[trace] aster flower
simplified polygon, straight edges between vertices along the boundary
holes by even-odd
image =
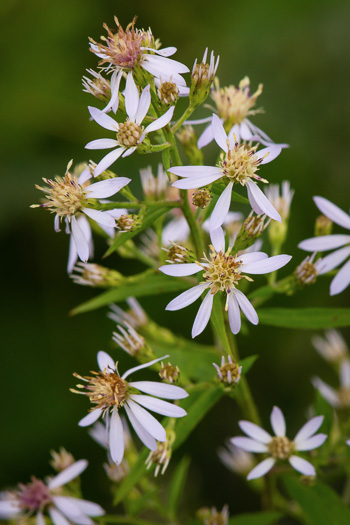
[[[158,269],[165,274],[176,277],[190,276],[202,271],[204,281],[198,285],[184,292],[174,299],[167,305],[166,309],[172,311],[181,309],[191,304],[202,295],[205,290],[209,290],[202,303],[196,316],[192,330],[192,337],[199,335],[205,328],[209,321],[212,309],[214,295],[220,291],[226,293],[226,303],[231,331],[236,334],[240,331],[241,325],[240,308],[251,323],[256,325],[259,321],[257,314],[249,300],[236,286],[242,278],[251,279],[243,273],[254,274],[263,274],[275,271],[287,264],[292,257],[288,255],[280,255],[269,258],[264,252],[256,252],[240,255],[231,255],[231,247],[225,253],[225,240],[223,230],[219,228],[211,233],[210,255],[205,257],[201,262],[163,265]]]
[[[337,362],[341,361],[348,356],[349,352],[347,345],[344,339],[340,333],[336,330],[329,330],[325,332],[325,338],[318,336],[312,337],[312,343],[314,347],[321,356],[328,361],[333,362]]]
[[[240,379],[241,375],[242,366],[238,366],[237,362],[233,361],[230,355],[227,358],[227,364],[224,355],[221,359],[221,364],[220,366],[215,363],[212,363],[216,370],[220,381],[224,383],[229,385],[238,383]]]
[[[188,67],[183,64],[168,57],[176,53],[177,49],[174,47],[170,47],[159,49],[159,42],[154,39],[151,29],[146,30],[140,29],[135,29],[136,18],[127,26],[125,32],[122,28],[117,17],[113,18],[118,28],[117,32],[111,31],[105,23],[104,26],[108,34],[104,39],[105,44],[98,43],[90,38],[90,50],[101,59],[99,63],[102,66],[106,65],[107,69],[111,68],[117,71],[124,71],[129,72],[138,67],[140,67],[152,75],[158,78],[172,77],[177,80],[180,76],[180,74],[189,72]]]
[[[69,171],[73,161],[69,161],[64,178],[58,177],[54,180],[43,178],[44,182],[49,186],[43,187],[36,185],[36,188],[44,192],[46,199],[45,203],[30,206],[47,208],[51,213],[55,213],[54,227],[56,232],[60,231],[60,223],[64,220],[66,233],[72,233],[72,239],[68,264],[68,271],[72,270],[77,254],[82,261],[86,262],[92,253],[91,234],[91,229],[85,216],[93,220],[101,227],[115,229],[115,219],[110,211],[100,211],[91,206],[90,199],[101,200],[116,194],[119,190],[128,184],[131,179],[123,177],[113,178],[90,184],[89,180],[91,176],[89,170],[85,169],[79,177]]]
[[[126,80],[125,101],[125,106],[128,117],[127,121],[123,123],[119,123],[97,108],[89,107],[89,111],[91,116],[100,126],[111,131],[115,132],[117,136],[116,140],[107,138],[99,139],[89,142],[85,147],[88,149],[114,149],[103,158],[98,164],[94,173],[95,177],[99,175],[108,168],[121,156],[125,157],[131,155],[143,141],[148,133],[158,130],[167,125],[171,120],[174,110],[174,106],[170,107],[167,112],[144,128],[141,124],[148,112],[151,102],[150,87],[149,85],[144,88],[140,98],[138,89],[130,72]]]
[[[152,396],[157,396],[167,399],[182,399],[188,396],[185,390],[177,386],[149,381],[126,382],[126,378],[138,370],[151,366],[164,358],[157,359],[130,369],[120,377],[115,361],[106,353],[100,350],[97,355],[100,372],[92,372],[92,376],[73,375],[85,383],[77,385],[80,390],[71,389],[72,392],[87,395],[94,406],[89,414],[79,421],[79,426],[85,427],[95,423],[101,415],[106,417],[109,431],[109,450],[112,460],[118,464],[122,461],[124,453],[124,432],[119,410],[124,407],[127,416],[136,433],[145,446],[152,450],[156,450],[157,446],[156,440],[161,441],[166,441],[166,432],[162,426],[145,408],[162,415],[173,417],[182,417],[187,414],[182,408]],[[139,394],[138,391],[143,392],[150,395]]]
[[[218,449],[218,454],[219,458],[225,467],[232,471],[238,474],[242,474],[246,475],[254,466],[255,462],[254,457],[251,453],[244,450],[234,445],[229,441],[226,443],[226,447],[222,447]]]
[[[350,361],[346,359],[341,362],[339,370],[340,388],[336,390],[325,383],[321,379],[317,377],[313,378],[312,383],[315,388],[319,391],[322,396],[329,404],[335,408],[350,408]]]
[[[299,265],[295,270],[294,274],[298,282],[303,285],[307,285],[314,284],[316,281],[318,276],[326,272],[323,265],[323,260],[324,259],[320,258],[315,261],[316,251],[311,256],[307,256]]]
[[[59,474],[45,482],[34,477],[28,484],[19,484],[17,489],[6,492],[0,502],[0,518],[10,520],[24,518],[36,515],[36,525],[45,525],[44,513],[48,513],[54,525],[60,525],[72,523],[90,525],[94,523],[90,518],[105,515],[104,511],[98,504],[71,496],[62,495],[62,487],[80,475],[86,468],[89,463],[85,460],[81,460],[74,463],[63,470]]]
[[[228,183],[217,202],[210,218],[210,232],[222,226],[230,207],[233,185],[240,184],[247,187],[249,201],[254,211],[258,214],[265,214],[275,220],[281,222],[281,217],[258,186],[256,181],[268,182],[256,173],[260,165],[270,162],[276,158],[281,152],[281,147],[274,145],[257,151],[257,146],[251,146],[237,142],[237,138],[232,134],[227,136],[219,118],[213,114],[212,126],[214,138],[223,151],[217,166],[181,166],[169,168],[170,172],[182,178],[172,185],[182,189],[193,189],[205,186],[219,180]]]
[[[273,468],[277,461],[282,460],[287,460],[294,469],[307,476],[313,476],[316,474],[315,469],[311,463],[295,454],[295,452],[312,450],[322,445],[328,436],[324,434],[318,434],[314,435],[321,425],[325,417],[321,416],[314,417],[305,424],[303,426],[296,435],[293,441],[286,437],[286,425],[284,416],[281,410],[276,406],[272,410],[270,420],[275,436],[272,436],[267,432],[257,425],[248,421],[240,421],[239,425],[241,429],[248,437],[235,437],[230,440],[232,444],[248,452],[265,453],[269,454],[269,457],[261,462],[248,474],[247,479],[250,480],[263,476]]]
[[[108,317],[112,320],[118,324],[123,324],[126,322],[130,325],[135,329],[137,329],[143,326],[148,323],[148,318],[146,313],[143,309],[139,302],[133,297],[129,297],[126,301],[128,306],[129,306],[129,310],[127,311],[122,310],[118,305],[114,304],[109,305],[111,312],[108,313]]]
[[[350,283],[350,235],[338,234],[333,235],[324,235],[308,239],[301,242],[298,247],[304,250],[314,252],[322,252],[336,249],[334,252],[324,257],[321,271],[324,273],[330,272],[346,261],[342,268],[338,271],[336,276],[333,279],[330,286],[330,295],[335,295],[340,293],[346,289]],[[319,210],[329,219],[335,223],[350,231],[350,216],[330,201],[320,196],[315,196],[313,199]]]
[[[290,187],[290,181],[283,181],[281,184],[281,190],[279,184],[270,184],[266,188],[265,186],[264,191],[268,199],[280,215],[283,221],[287,220],[289,216],[291,203],[294,195],[294,191]]]
[[[167,175],[161,163],[158,163],[157,176],[156,178],[153,174],[153,171],[151,166],[140,170],[141,183],[143,192],[146,200],[155,200],[162,199],[165,197],[167,189],[169,185]]]

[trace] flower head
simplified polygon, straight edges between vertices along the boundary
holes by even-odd
[[[138,90],[131,73],[129,73],[126,81],[125,98],[125,105],[128,118],[125,122],[119,123],[99,109],[93,107],[89,107],[91,117],[102,127],[116,133],[116,139],[99,139],[89,142],[86,146],[87,149],[114,149],[101,160],[96,167],[94,174],[96,177],[108,168],[121,156],[126,157],[133,153],[143,141],[148,133],[158,130],[168,124],[172,117],[174,110],[174,106],[170,107],[162,116],[155,120],[147,126],[143,128],[142,123],[148,112],[151,102],[150,86],[149,85],[144,88],[140,97]]]
[[[257,182],[268,182],[257,174],[260,166],[275,159],[281,153],[281,147],[276,145],[270,146],[257,151],[257,146],[241,143],[233,133],[227,136],[219,118],[213,114],[212,123],[212,128],[215,140],[222,150],[219,163],[215,166],[183,166],[173,167],[168,171],[182,178],[172,185],[181,189],[194,189],[208,185],[220,179],[225,184],[225,188],[217,202],[210,218],[210,232],[222,226],[230,207],[233,185],[239,184],[247,188],[249,201],[254,211],[258,214],[265,214],[275,220],[281,222],[281,217],[262,191],[257,187]]]
[[[321,379],[317,377],[313,378],[312,382],[314,387],[319,391],[322,396],[329,404],[335,408],[342,409],[350,407],[350,362],[347,358],[341,361],[339,372],[340,382],[340,389],[335,389],[324,383]]]
[[[90,518],[104,515],[104,511],[98,504],[84,500],[75,497],[62,495],[62,487],[67,484],[81,474],[86,468],[89,463],[85,460],[81,460],[72,464],[63,470],[57,475],[46,482],[33,477],[29,483],[25,484],[20,483],[15,491],[8,491],[0,502],[0,518],[9,520],[24,517],[29,517],[36,514],[36,524],[41,525],[45,524],[44,513],[48,513],[54,525],[60,525],[70,523],[92,525],[93,521]]]
[[[156,441],[166,441],[166,434],[164,428],[145,408],[157,413],[171,417],[182,417],[187,414],[182,408],[152,396],[157,396],[169,399],[182,399],[188,396],[185,390],[177,386],[148,381],[129,382],[125,379],[133,373],[143,368],[148,367],[160,361],[163,357],[130,369],[120,377],[116,364],[107,353],[100,351],[97,356],[100,372],[91,372],[92,376],[73,375],[85,383],[76,385],[79,390],[70,389],[72,392],[86,395],[90,401],[94,405],[89,414],[80,421],[79,425],[84,427],[95,423],[102,414],[107,420],[109,443],[109,449],[112,460],[118,464],[122,461],[125,447],[123,426],[119,411],[124,409],[132,426],[142,442],[151,450],[156,450],[157,446]],[[139,394],[138,391],[143,392],[150,395]]]
[[[312,252],[322,252],[336,249],[335,251],[324,257],[319,269],[320,274],[328,273],[336,268],[346,261],[331,282],[330,289],[330,295],[335,295],[340,293],[346,289],[350,283],[350,235],[337,234],[331,235],[324,235],[304,240],[298,245],[301,249]],[[323,197],[315,196],[313,200],[320,211],[333,222],[349,230],[350,230],[350,216],[333,203]]]
[[[242,366],[239,366],[236,362],[232,360],[231,356],[229,354],[227,364],[224,356],[222,356],[221,361],[221,366],[219,366],[214,362],[213,365],[217,371],[217,374],[221,382],[228,384],[236,384],[240,381]]]
[[[344,359],[349,356],[349,351],[346,343],[339,331],[333,330],[329,330],[325,332],[325,338],[318,336],[312,337],[312,343],[315,348],[322,357],[328,361],[333,362],[338,362]]]
[[[260,427],[255,424],[248,421],[240,421],[239,425],[241,429],[248,437],[235,437],[230,440],[232,444],[248,452],[265,453],[270,456],[261,462],[248,474],[247,479],[250,480],[263,476],[273,468],[277,461],[288,461],[293,468],[305,475],[313,477],[316,473],[313,465],[296,454],[296,452],[312,450],[322,445],[327,437],[325,434],[318,434],[314,435],[321,425],[323,421],[324,417],[320,416],[315,417],[308,421],[299,431],[293,441],[286,437],[286,425],[283,413],[279,408],[275,406],[272,411],[270,420],[275,436],[272,436]]]
[[[181,277],[203,272],[203,281],[198,285],[184,292],[174,299],[165,308],[172,311],[181,309],[191,304],[202,295],[205,290],[209,290],[200,307],[192,329],[192,337],[199,335],[205,328],[209,321],[213,304],[214,295],[219,292],[226,293],[226,303],[231,331],[236,335],[240,330],[241,325],[240,308],[251,323],[258,324],[258,315],[247,297],[237,288],[241,279],[253,280],[244,273],[259,274],[269,273],[283,267],[292,257],[288,255],[280,255],[269,258],[264,252],[254,252],[241,255],[231,254],[231,247],[225,252],[225,240],[222,228],[220,228],[211,233],[210,254],[205,256],[202,260],[191,263],[173,264],[161,266],[159,270],[167,275]]]

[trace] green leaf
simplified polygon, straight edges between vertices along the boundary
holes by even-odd
[[[246,513],[235,516],[229,519],[229,525],[272,525],[276,523],[278,519],[279,519],[283,516],[281,512],[273,511],[268,512],[254,513]]]
[[[174,521],[176,520],[177,510],[181,496],[183,492],[186,480],[188,470],[190,463],[190,458],[185,455],[180,462],[173,476],[169,487],[168,498],[168,506],[169,514]]]
[[[125,300],[129,297],[139,297],[162,294],[162,293],[182,291],[187,289],[192,285],[192,281],[167,276],[159,272],[155,272],[151,269],[126,279],[123,283],[116,287],[109,290],[78,306],[71,311],[71,315],[74,315],[90,311],[107,305],[114,302],[119,302]]]
[[[237,202],[244,204],[249,204],[249,200],[245,197],[241,196],[238,192],[232,191],[232,193],[231,200]],[[224,184],[219,183],[215,183],[213,184],[212,184],[211,188],[214,194],[219,195],[221,195],[223,191],[224,191],[226,187]]]
[[[141,227],[136,230],[129,232],[123,232],[118,234],[111,245],[105,254],[105,258],[115,251],[128,240],[132,238],[139,233],[145,229],[149,227],[160,217],[169,211],[169,208],[163,207],[147,210],[143,218]]]
[[[113,503],[116,505],[120,503],[129,493],[134,486],[141,480],[146,471],[146,467],[145,462],[149,454],[149,449],[145,448],[140,454],[136,462],[133,466],[130,472],[126,478],[122,482],[119,486]]]
[[[283,308],[266,308],[258,310],[259,319],[260,323],[265,325],[296,329],[324,329],[336,327],[350,326],[350,309],[346,308],[299,308],[295,309]]]
[[[180,446],[209,411],[217,403],[224,393],[223,389],[218,385],[202,383],[191,389],[189,397],[181,401],[181,407],[187,411],[187,416],[177,421],[176,428],[175,426],[176,439],[173,448],[174,450]]]
[[[285,476],[283,482],[291,498],[299,504],[306,519],[309,525],[344,525],[350,523],[350,511],[343,503],[338,495],[328,486],[317,480],[314,486],[307,486],[302,484],[299,480],[294,477],[289,477]]]
[[[239,365],[242,366],[242,375],[246,375],[257,359],[258,359],[259,355],[255,354],[256,355],[249,356],[246,358],[239,360]]]
[[[267,300],[271,298],[276,292],[275,288],[269,285],[264,286],[260,287],[259,288],[250,293],[249,293],[248,297],[250,300],[258,298],[261,298]]]

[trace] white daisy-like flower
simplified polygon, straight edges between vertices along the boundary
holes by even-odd
[[[94,521],[89,518],[105,515],[105,511],[98,504],[74,497],[62,494],[62,487],[73,480],[85,470],[88,464],[87,460],[80,460],[62,470],[59,474],[45,482],[34,477],[28,484],[19,484],[17,489],[3,493],[0,503],[0,519],[5,519],[9,520],[18,519],[18,520],[30,517],[36,515],[36,525],[45,525],[44,513],[48,513],[54,525],[67,525],[70,523],[75,523],[81,525],[93,525]]]
[[[315,449],[322,445],[327,438],[327,434],[318,434],[314,435],[323,422],[324,416],[318,416],[311,419],[301,428],[292,441],[286,437],[286,425],[284,416],[281,410],[276,406],[272,410],[270,420],[275,436],[273,436],[257,425],[248,421],[239,421],[239,425],[241,429],[248,437],[235,437],[230,440],[232,444],[248,452],[265,453],[269,454],[269,457],[261,462],[248,474],[247,479],[250,480],[263,476],[273,468],[277,461],[282,460],[287,460],[294,469],[307,476],[314,476],[316,473],[314,466],[306,460],[295,454],[295,452],[307,451]]]
[[[223,224],[230,207],[233,186],[238,183],[247,188],[249,201],[254,211],[258,214],[264,214],[281,223],[281,218],[279,214],[258,186],[256,181],[268,182],[256,173],[260,165],[270,162],[276,158],[281,152],[281,147],[276,145],[270,146],[257,151],[257,147],[239,143],[234,135],[227,135],[219,118],[213,114],[212,127],[215,140],[223,151],[217,166],[183,166],[171,167],[168,171],[182,178],[172,185],[181,189],[194,189],[205,186],[222,179],[224,183],[228,183],[217,202],[210,218],[210,231],[216,230]]]
[[[107,353],[100,351],[97,356],[100,372],[93,372],[92,376],[73,375],[85,383],[77,385],[78,391],[71,388],[72,392],[86,395],[95,406],[88,415],[79,421],[79,426],[85,427],[95,423],[102,416],[106,417],[109,431],[109,450],[112,460],[118,464],[122,461],[125,447],[124,432],[119,410],[124,407],[127,416],[133,428],[140,439],[149,450],[156,450],[157,446],[156,440],[161,441],[166,441],[166,432],[162,426],[145,408],[162,415],[175,418],[186,416],[185,410],[178,406],[151,396],[156,396],[168,399],[182,399],[188,396],[185,390],[177,386],[150,381],[126,381],[127,377],[139,370],[153,365],[168,356],[162,357],[130,369],[121,376],[119,375],[116,364]],[[137,392],[142,392],[150,395],[144,395]]]
[[[347,358],[341,362],[339,370],[340,388],[336,390],[327,384],[317,377],[313,378],[312,383],[314,387],[318,390],[323,397],[329,404],[335,408],[350,408],[350,362]]]
[[[325,273],[323,265],[323,258],[318,258],[315,262],[314,260],[316,256],[316,251],[310,256],[308,256],[299,264],[294,273],[296,278],[301,284],[306,285],[314,284],[316,281],[318,276]]]
[[[109,304],[111,311],[106,315],[117,324],[123,324],[126,322],[130,325],[135,329],[138,329],[148,323],[148,318],[146,313],[138,301],[134,297],[130,297],[126,299],[129,310],[127,311],[122,310],[118,305],[114,304]]]
[[[329,330],[325,332],[325,337],[316,336],[312,338],[312,343],[315,348],[322,357],[326,360],[332,362],[338,362],[344,359],[349,356],[349,351],[346,343],[344,339],[340,333],[336,330]]]
[[[115,69],[117,73],[130,72],[136,68],[140,67],[152,75],[157,78],[168,78],[172,77],[174,82],[181,83],[183,80],[181,74],[189,72],[189,68],[180,62],[168,58],[176,53],[177,49],[174,47],[170,47],[159,49],[159,42],[154,39],[151,29],[147,31],[140,29],[135,29],[136,16],[124,31],[120,24],[116,16],[114,19],[118,29],[116,32],[111,31],[105,23],[104,27],[107,31],[108,35],[104,40],[105,44],[98,43],[90,38],[90,48],[92,52],[101,59],[99,65],[105,65],[107,69]]]
[[[242,366],[238,366],[237,362],[233,361],[230,355],[227,356],[227,363],[224,355],[221,359],[221,364],[220,366],[215,363],[212,363],[216,370],[219,378],[221,382],[231,385],[232,384],[237,384],[241,377]]]
[[[218,455],[221,461],[225,467],[234,472],[238,474],[242,474],[246,475],[253,468],[255,464],[254,456],[250,453],[234,445],[229,441],[226,443],[226,447],[222,447],[218,449]]]
[[[114,149],[103,158],[98,164],[94,172],[95,177],[99,175],[108,168],[121,156],[125,157],[131,155],[143,141],[148,133],[158,130],[167,125],[173,116],[174,106],[170,107],[167,112],[144,128],[142,123],[148,112],[151,102],[150,86],[149,85],[144,88],[140,97],[138,90],[131,73],[129,73],[126,81],[125,98],[125,105],[128,118],[124,123],[119,123],[99,109],[93,107],[89,107],[89,111],[91,116],[100,126],[111,131],[115,132],[117,136],[116,140],[108,138],[99,139],[89,142],[85,147],[88,149]]]
[[[128,178],[120,177],[105,180],[90,184],[89,180],[91,176],[89,169],[85,169],[78,178],[69,171],[73,161],[69,161],[64,178],[58,176],[55,180],[43,178],[44,182],[49,186],[44,187],[36,186],[40,190],[44,192],[47,200],[43,203],[38,205],[34,205],[30,207],[43,207],[56,214],[54,223],[55,231],[60,231],[60,223],[64,220],[66,233],[72,234],[68,267],[70,272],[77,254],[82,261],[86,262],[92,254],[91,229],[86,217],[90,218],[103,228],[115,229],[114,211],[98,211],[91,206],[90,199],[95,199],[99,201],[114,195],[132,180]]]
[[[205,257],[201,262],[163,265],[158,269],[165,274],[176,277],[188,276],[203,272],[203,282],[184,292],[174,299],[167,305],[166,309],[172,311],[181,309],[191,304],[200,297],[205,290],[209,290],[200,307],[194,322],[192,330],[192,337],[199,335],[205,328],[209,321],[212,309],[214,296],[219,291],[226,293],[226,303],[231,331],[236,334],[240,331],[241,325],[240,308],[251,323],[256,325],[259,321],[257,313],[248,299],[237,287],[240,279],[245,278],[251,280],[245,273],[252,274],[265,274],[278,270],[287,264],[292,257],[288,255],[278,255],[270,258],[264,252],[256,252],[239,255],[230,255],[231,247],[225,253],[225,239],[222,227],[211,233],[210,255]]]
[[[321,269],[322,273],[328,273],[346,261],[331,282],[330,289],[330,295],[335,295],[340,293],[346,289],[350,283],[350,235],[337,234],[325,235],[307,239],[301,242],[298,247],[306,251],[315,252],[322,252],[336,249],[334,252],[324,257]],[[338,225],[350,231],[350,216],[330,201],[320,196],[315,196],[313,199],[318,208],[325,216]]]
[[[283,181],[281,184],[281,190],[279,184],[271,184],[264,188],[264,192],[269,200],[280,215],[283,221],[287,220],[289,216],[291,203],[294,195],[294,191],[290,187],[290,181]]]

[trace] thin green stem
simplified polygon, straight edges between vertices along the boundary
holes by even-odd
[[[189,105],[186,109],[183,114],[174,125],[171,129],[172,133],[175,133],[186,120],[191,116],[193,112],[196,108],[195,106]]]

